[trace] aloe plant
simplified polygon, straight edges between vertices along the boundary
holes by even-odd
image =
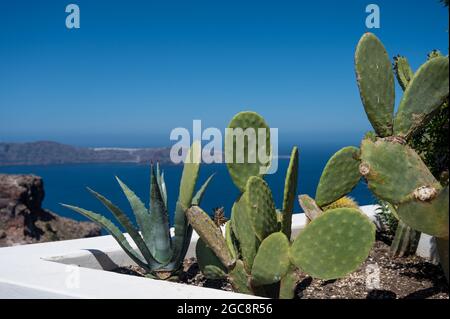
[[[363,213],[353,208],[335,208],[323,213],[313,200],[307,201],[304,195],[302,204],[318,208],[317,215],[309,214],[310,224],[291,242],[291,224],[298,178],[298,149],[293,147],[284,185],[283,204],[281,211],[276,209],[271,190],[255,163],[236,163],[228,165],[231,179],[242,192],[233,205],[230,222],[228,221],[223,232],[199,206],[193,206],[185,211],[189,221],[200,236],[196,249],[198,262],[203,273],[209,278],[227,278],[231,283],[234,290],[243,293],[279,298],[293,298],[298,279],[298,272],[302,271],[316,278],[327,280],[342,277],[357,269],[367,257],[375,239],[375,226]],[[263,118],[253,112],[241,112],[232,119],[229,127],[250,128],[268,128]],[[263,150],[269,149],[265,142],[271,144],[269,140],[263,141]],[[253,151],[246,144],[243,149],[248,152]]]
[[[89,188],[89,192],[96,198],[110,211],[138,248],[139,253],[135,251],[129,240],[112,221],[97,213],[74,206],[63,204],[63,206],[83,215],[98,224],[111,234],[125,252],[134,262],[145,270],[149,277],[160,279],[175,279],[181,267],[191,240],[192,228],[189,224],[182,208],[193,204],[199,205],[207,187],[213,176],[209,177],[194,195],[195,186],[198,178],[200,166],[200,144],[195,141],[186,157],[191,160],[185,162],[181,179],[179,195],[176,205],[174,236],[171,237],[168,212],[168,196],[164,179],[164,173],[160,171],[159,164],[151,167],[150,192],[150,202],[148,208],[141,200],[126,184],[116,177],[119,184],[129,202],[135,217],[139,231],[123,211],[104,196]]]

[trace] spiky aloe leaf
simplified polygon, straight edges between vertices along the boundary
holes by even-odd
[[[195,195],[192,200],[192,205],[200,206],[201,202],[202,199],[206,190],[209,185],[215,174],[214,172],[213,174],[208,177],[208,178],[203,184],[200,188]]]
[[[349,208],[340,208],[329,211],[313,220],[297,237],[291,247],[291,259],[293,264],[313,277],[325,280],[340,278],[356,270],[364,261],[367,258],[375,240],[375,225],[363,214],[357,210]]]
[[[252,224],[253,223],[244,194],[234,203],[232,208],[231,223],[232,228],[235,235],[239,243],[239,247],[242,258],[246,269],[250,272],[253,264],[253,261],[256,255],[260,242],[255,233]]]
[[[158,264],[151,253],[146,244],[137,230],[129,219],[126,214],[110,201],[102,195],[93,190],[88,187],[88,191],[102,203],[114,216],[133,240],[135,242],[141,253],[151,268]]]
[[[137,195],[124,183],[117,177],[116,178],[131,207],[144,240],[146,244],[150,249],[153,255],[154,252],[151,250],[152,242],[152,225],[149,218],[149,214],[147,209],[143,203]]]
[[[405,91],[395,118],[394,127],[394,134],[406,138],[411,137],[417,129],[429,120],[434,113],[442,104],[449,95],[449,61],[448,57],[436,57],[429,60],[420,67]]]
[[[184,254],[191,239],[192,229],[188,222],[184,211],[189,208],[191,204],[195,187],[198,177],[200,167],[201,155],[201,146],[199,141],[194,141],[186,157],[189,161],[185,161],[180,184],[180,188],[178,200],[176,206],[174,219],[175,233],[173,240],[173,261],[180,264],[184,258]]]
[[[399,84],[403,90],[404,91],[414,76],[414,74],[412,70],[406,57],[400,56],[398,56],[394,58],[394,71],[397,78]]]
[[[161,172],[159,163],[157,161],[156,168],[156,177],[157,183],[163,199],[166,209],[168,209],[167,202],[167,194],[165,182],[164,177],[164,172]],[[152,166],[151,168],[151,173],[150,175],[152,180]],[[151,187],[150,189],[150,202],[151,200]],[[150,183],[151,185],[151,180]]]
[[[359,166],[360,162],[359,157],[359,149],[351,146],[343,148],[337,152],[330,158],[325,167],[321,176],[316,192],[316,201],[319,206],[322,207],[335,201],[347,194],[357,185],[361,177],[359,171]]]
[[[395,205],[399,204],[409,197],[415,190],[423,186],[435,187],[437,191],[441,189],[440,184],[433,176],[418,154],[413,150],[409,146],[394,142],[390,142],[382,139],[375,141],[364,139],[361,145],[361,161],[360,172],[367,180],[368,186],[376,196]]]
[[[150,206],[150,214],[149,218],[151,226],[151,232],[150,236],[151,240],[151,245],[150,247],[152,254],[160,263],[165,264],[169,262],[172,255],[172,247],[169,226],[169,222],[167,209],[164,200],[158,181],[157,175],[152,166],[151,171],[151,183]]]
[[[127,255],[138,265],[149,272],[153,271],[148,266],[143,258],[136,253],[120,230],[111,221],[99,214],[78,207],[65,204],[61,204],[61,205],[78,213],[79,213],[93,221],[95,223],[99,225],[111,234],[111,235],[117,242]]]
[[[245,269],[244,264],[241,260],[237,260],[235,265],[234,268],[230,271],[229,276],[230,282],[232,286],[234,291],[236,292],[253,295],[254,294],[249,284],[250,279],[248,274],[247,274]]]
[[[243,192],[245,189],[247,181],[251,176],[262,176],[267,170],[270,165],[270,160],[266,163],[260,163],[260,154],[269,155],[271,150],[270,139],[270,131],[268,126],[262,117],[258,114],[254,112],[241,112],[233,117],[226,130],[225,143],[225,160],[231,177],[235,185]],[[261,142],[258,136],[258,129],[264,130],[266,134],[266,140]],[[237,135],[241,138],[236,137],[233,133],[243,133]]]
[[[259,286],[272,284],[280,281],[282,277],[286,274],[289,269],[290,262],[289,259],[289,254],[290,244],[288,239],[284,233],[280,232],[273,233],[263,240],[259,248],[253,263],[251,274],[252,278],[252,285]]]
[[[267,183],[260,177],[253,176],[248,179],[245,193],[244,193],[247,209],[252,219],[252,223],[255,234],[261,241],[272,233],[278,231],[278,225],[275,204],[272,195],[272,193]]]
[[[299,278],[296,267],[290,263],[288,271],[286,273],[282,278],[280,282],[279,295],[279,299],[293,299],[295,295],[295,291]]]
[[[294,208],[294,203],[296,195],[297,190],[298,174],[298,148],[294,147],[292,151],[288,168],[286,175],[284,189],[283,200],[282,213],[281,228],[284,234],[285,234],[289,240],[291,236],[292,220],[292,215]]]
[[[395,97],[395,87],[394,78],[389,57],[381,41],[373,33],[367,33],[363,35],[358,44],[355,55],[355,66],[360,94],[362,102],[369,120],[378,135],[382,137],[391,136],[392,132]]]
[[[414,197],[400,204],[397,211],[401,221],[416,230],[434,236],[448,239],[449,235],[449,189],[448,186],[444,189],[433,199],[424,201]]]
[[[193,206],[186,211],[186,215],[190,223],[202,239],[214,253],[226,268],[229,269],[233,268],[236,261],[231,255],[227,248],[226,243],[220,228],[216,226],[209,216],[202,210],[197,206]]]
[[[222,263],[219,258],[215,255],[213,251],[206,245],[204,241],[200,238],[197,242],[196,247],[196,255],[198,264],[200,269],[205,276],[210,279],[220,279],[225,278],[228,271],[226,267]]]

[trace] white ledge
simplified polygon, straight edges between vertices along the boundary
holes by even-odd
[[[0,298],[109,298],[196,299],[204,299],[255,298],[253,296],[165,281],[132,276],[108,271],[117,267],[134,264],[111,236],[100,236],[100,237],[0,248]],[[294,236],[302,229],[305,223],[305,214],[294,214],[292,227]],[[195,253],[195,245],[199,236],[194,232],[186,257],[193,257]],[[374,221],[375,205],[360,207]]]

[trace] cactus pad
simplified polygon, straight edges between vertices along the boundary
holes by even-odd
[[[270,161],[267,163],[260,163],[258,159],[258,152],[265,154],[270,154],[270,131],[268,126],[261,116],[254,112],[241,112],[234,116],[230,123],[226,132],[225,141],[225,158],[230,175],[235,185],[243,192],[245,188],[248,179],[252,176],[259,176],[263,175],[261,171],[266,171],[270,165]],[[244,132],[248,129],[253,130],[255,133],[256,141],[255,141],[257,148],[249,147],[248,139],[244,138],[243,145],[237,142],[236,138],[231,135],[230,129],[242,129]],[[262,142],[258,140],[258,129],[266,129],[266,141]],[[242,153],[241,156],[243,156],[243,163],[239,163],[236,158],[237,153]],[[249,162],[250,158],[255,158],[257,162],[253,163]]]
[[[400,56],[398,56],[394,58],[394,70],[399,84],[403,90],[404,91],[414,76],[414,74],[412,70],[406,57]]]
[[[401,220],[408,225],[418,231],[434,236],[448,239],[449,233],[449,191],[448,186],[440,192],[437,197],[430,201],[421,201],[415,198],[413,198],[399,205],[398,214]]]
[[[253,228],[256,235],[261,241],[272,233],[278,231],[278,225],[275,205],[270,188],[264,180],[260,177],[252,176],[248,181],[244,195],[247,206],[247,210],[251,216]]]
[[[359,171],[367,178],[369,188],[374,192],[377,197],[393,204],[398,204],[405,200],[416,189],[422,186],[433,186],[439,189],[440,185],[433,176],[418,154],[408,146],[394,142],[390,142],[380,139],[375,142],[367,139],[362,141],[361,152],[361,157],[362,163]]]
[[[294,204],[297,190],[298,174],[298,150],[295,146],[292,151],[288,168],[286,175],[284,189],[282,213],[281,228],[289,240],[291,236],[292,220],[292,215],[294,208]]]
[[[295,295],[295,291],[297,284],[299,280],[299,274],[297,273],[297,269],[294,265],[290,264],[289,269],[285,275],[283,277],[280,282],[279,295],[279,299],[293,299]]]
[[[241,255],[245,266],[248,271],[250,271],[252,267],[254,258],[255,258],[260,242],[256,236],[252,224],[252,220],[249,212],[248,211],[247,203],[245,201],[245,197],[246,196],[242,195],[239,200],[235,202],[232,208],[231,223],[231,227],[235,236],[239,242],[239,246]]]
[[[378,38],[373,33],[367,33],[363,35],[358,44],[355,55],[355,66],[360,94],[362,102],[369,120],[378,135],[383,137],[392,135],[393,116],[395,99],[395,86],[393,73],[391,69],[391,63],[385,48]]]
[[[396,116],[394,124],[394,134],[400,136],[407,138],[413,135],[416,129],[429,119],[433,112],[438,109],[449,95],[449,61],[448,57],[436,57],[429,60],[420,67],[405,91]]]
[[[249,280],[250,280],[249,276],[246,272],[245,269],[244,264],[241,260],[237,260],[235,267],[230,271],[229,275],[229,279],[234,291],[240,292],[241,293],[253,295],[254,294],[252,290],[250,289],[249,284]]]
[[[189,221],[189,222],[199,235],[212,250],[222,263],[228,269],[233,267],[236,261],[231,255],[228,250],[226,242],[219,227],[218,228],[215,224],[207,214],[197,206],[193,206],[186,210],[186,215]]]
[[[329,204],[337,200],[351,191],[358,183],[361,177],[359,171],[359,149],[355,147],[345,147],[334,154],[327,163],[324,169],[317,188],[316,195],[316,202],[321,207]]]
[[[285,234],[281,232],[275,232],[263,240],[260,246],[254,261],[251,273],[252,277],[252,284],[256,286],[273,284],[280,281],[283,276],[287,273],[290,264],[289,255],[290,244]]]
[[[359,267],[367,257],[375,241],[375,226],[367,217],[357,210],[348,208],[342,208],[329,211],[313,220],[298,236],[295,240],[291,248],[291,259],[294,264],[313,277],[325,280],[334,279],[345,276]]]
[[[210,279],[221,279],[226,277],[227,268],[223,265],[219,259],[209,247],[205,243],[202,239],[198,239],[196,246],[196,255],[198,264],[200,269],[205,276]]]

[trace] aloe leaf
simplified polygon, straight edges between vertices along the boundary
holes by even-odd
[[[149,272],[151,271],[144,260],[136,253],[120,230],[119,228],[114,225],[111,221],[99,214],[74,206],[64,204],[60,204],[63,206],[74,211],[83,215],[102,227],[110,233],[113,238],[117,241],[120,246],[131,259],[137,264],[144,269]]]
[[[214,172],[213,174],[208,177],[208,178],[203,184],[200,188],[195,195],[192,200],[192,205],[200,206],[203,196],[207,188],[215,174]]]
[[[170,260],[172,253],[171,240],[170,235],[168,215],[167,209],[164,203],[164,200],[158,184],[158,178],[153,168],[152,167],[151,178],[151,185],[150,218],[150,223],[152,227],[151,236],[151,244],[150,248],[155,258],[162,263],[166,263]]]
[[[145,243],[151,250],[152,240],[151,236],[152,230],[152,225],[150,222],[149,214],[144,204],[134,192],[125,184],[117,177],[116,178],[126,197],[132,209],[136,219],[138,225],[140,229]],[[155,252],[151,251],[153,255],[153,257]]]
[[[131,237],[136,244],[144,258],[151,267],[157,263],[148,248],[141,236],[127,216],[126,214],[110,201],[102,195],[91,189],[87,188],[89,192],[101,202],[114,216],[122,226],[125,230]]]

